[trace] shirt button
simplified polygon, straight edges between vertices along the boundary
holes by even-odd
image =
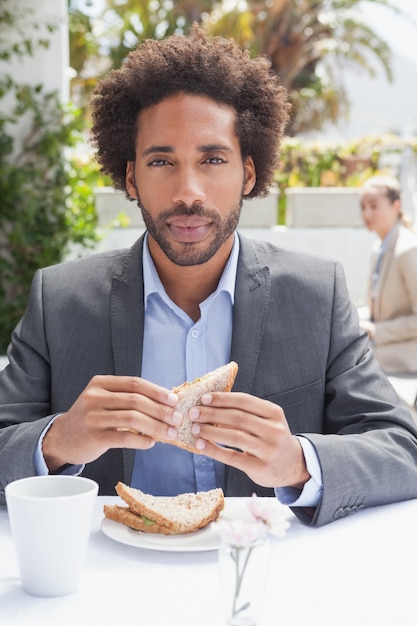
[[[193,329],[191,332],[192,339],[193,338],[198,338],[200,334],[200,333],[197,329]]]
[[[200,464],[203,468],[204,467],[206,466],[208,461],[207,460],[207,459],[203,457],[203,458],[200,459]]]

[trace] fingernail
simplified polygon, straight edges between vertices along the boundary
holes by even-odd
[[[196,448],[199,450],[204,450],[206,446],[206,444],[203,439],[198,439],[196,443]]]
[[[167,403],[172,406],[174,406],[177,404],[178,400],[178,395],[172,392],[169,392],[167,398]]]
[[[207,405],[211,404],[212,402],[212,394],[207,393],[202,396],[202,404]]]
[[[177,437],[177,429],[171,426],[168,429],[168,438],[172,439],[176,439]]]
[[[194,436],[198,436],[201,430],[201,426],[198,424],[193,424],[191,429],[192,433]]]
[[[183,420],[183,418],[182,414],[178,411],[177,411],[173,413],[172,419],[173,423],[177,425],[181,425]]]
[[[200,413],[199,409],[196,407],[192,407],[189,412],[189,417],[191,420],[195,420],[199,418]]]

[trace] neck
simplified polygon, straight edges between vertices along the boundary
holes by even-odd
[[[196,322],[200,317],[200,304],[215,291],[231,252],[233,245],[234,237],[232,236],[228,239],[208,262],[199,265],[185,266],[178,265],[169,260],[153,239],[149,235],[148,240],[150,253],[161,281],[168,295],[174,303],[183,310]]]
[[[398,222],[395,222],[388,230],[380,231],[382,232],[378,233],[379,236],[382,241],[386,239],[387,237],[393,230],[398,224]]]

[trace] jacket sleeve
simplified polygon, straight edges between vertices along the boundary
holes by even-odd
[[[22,477],[35,474],[33,459],[36,446],[42,432],[52,418],[50,411],[49,393],[51,377],[49,371],[48,352],[44,336],[40,331],[34,332],[34,328],[43,329],[42,316],[42,275],[39,271],[34,278],[30,296],[30,304],[24,318],[18,325],[13,333],[13,349],[9,349],[10,365],[0,372],[0,504],[4,502],[4,489],[7,483]]]

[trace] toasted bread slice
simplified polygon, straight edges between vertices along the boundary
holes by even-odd
[[[127,503],[128,507],[122,507],[115,505],[104,505],[105,516],[112,520],[120,522],[134,529],[149,533],[174,534],[182,534],[192,532],[204,527],[217,519],[224,507],[224,495],[222,489],[218,488],[205,492],[187,493],[176,496],[154,496],[128,486],[120,482],[116,486],[116,492]]]
[[[238,371],[238,365],[233,360],[227,364],[218,368],[191,382],[185,382],[178,387],[174,387],[173,391],[180,397],[175,409],[183,414],[183,422],[178,431],[178,436],[176,440],[166,439],[168,440],[160,439],[163,443],[167,443],[184,448],[192,452],[201,453],[195,446],[196,438],[191,431],[192,423],[188,416],[189,409],[200,404],[202,396],[206,393],[217,391],[231,391]]]
[[[125,525],[132,529],[148,533],[169,535],[174,534],[172,529],[166,528],[150,520],[145,519],[134,513],[126,506],[126,507],[115,505],[104,505],[104,513],[107,518]]]

